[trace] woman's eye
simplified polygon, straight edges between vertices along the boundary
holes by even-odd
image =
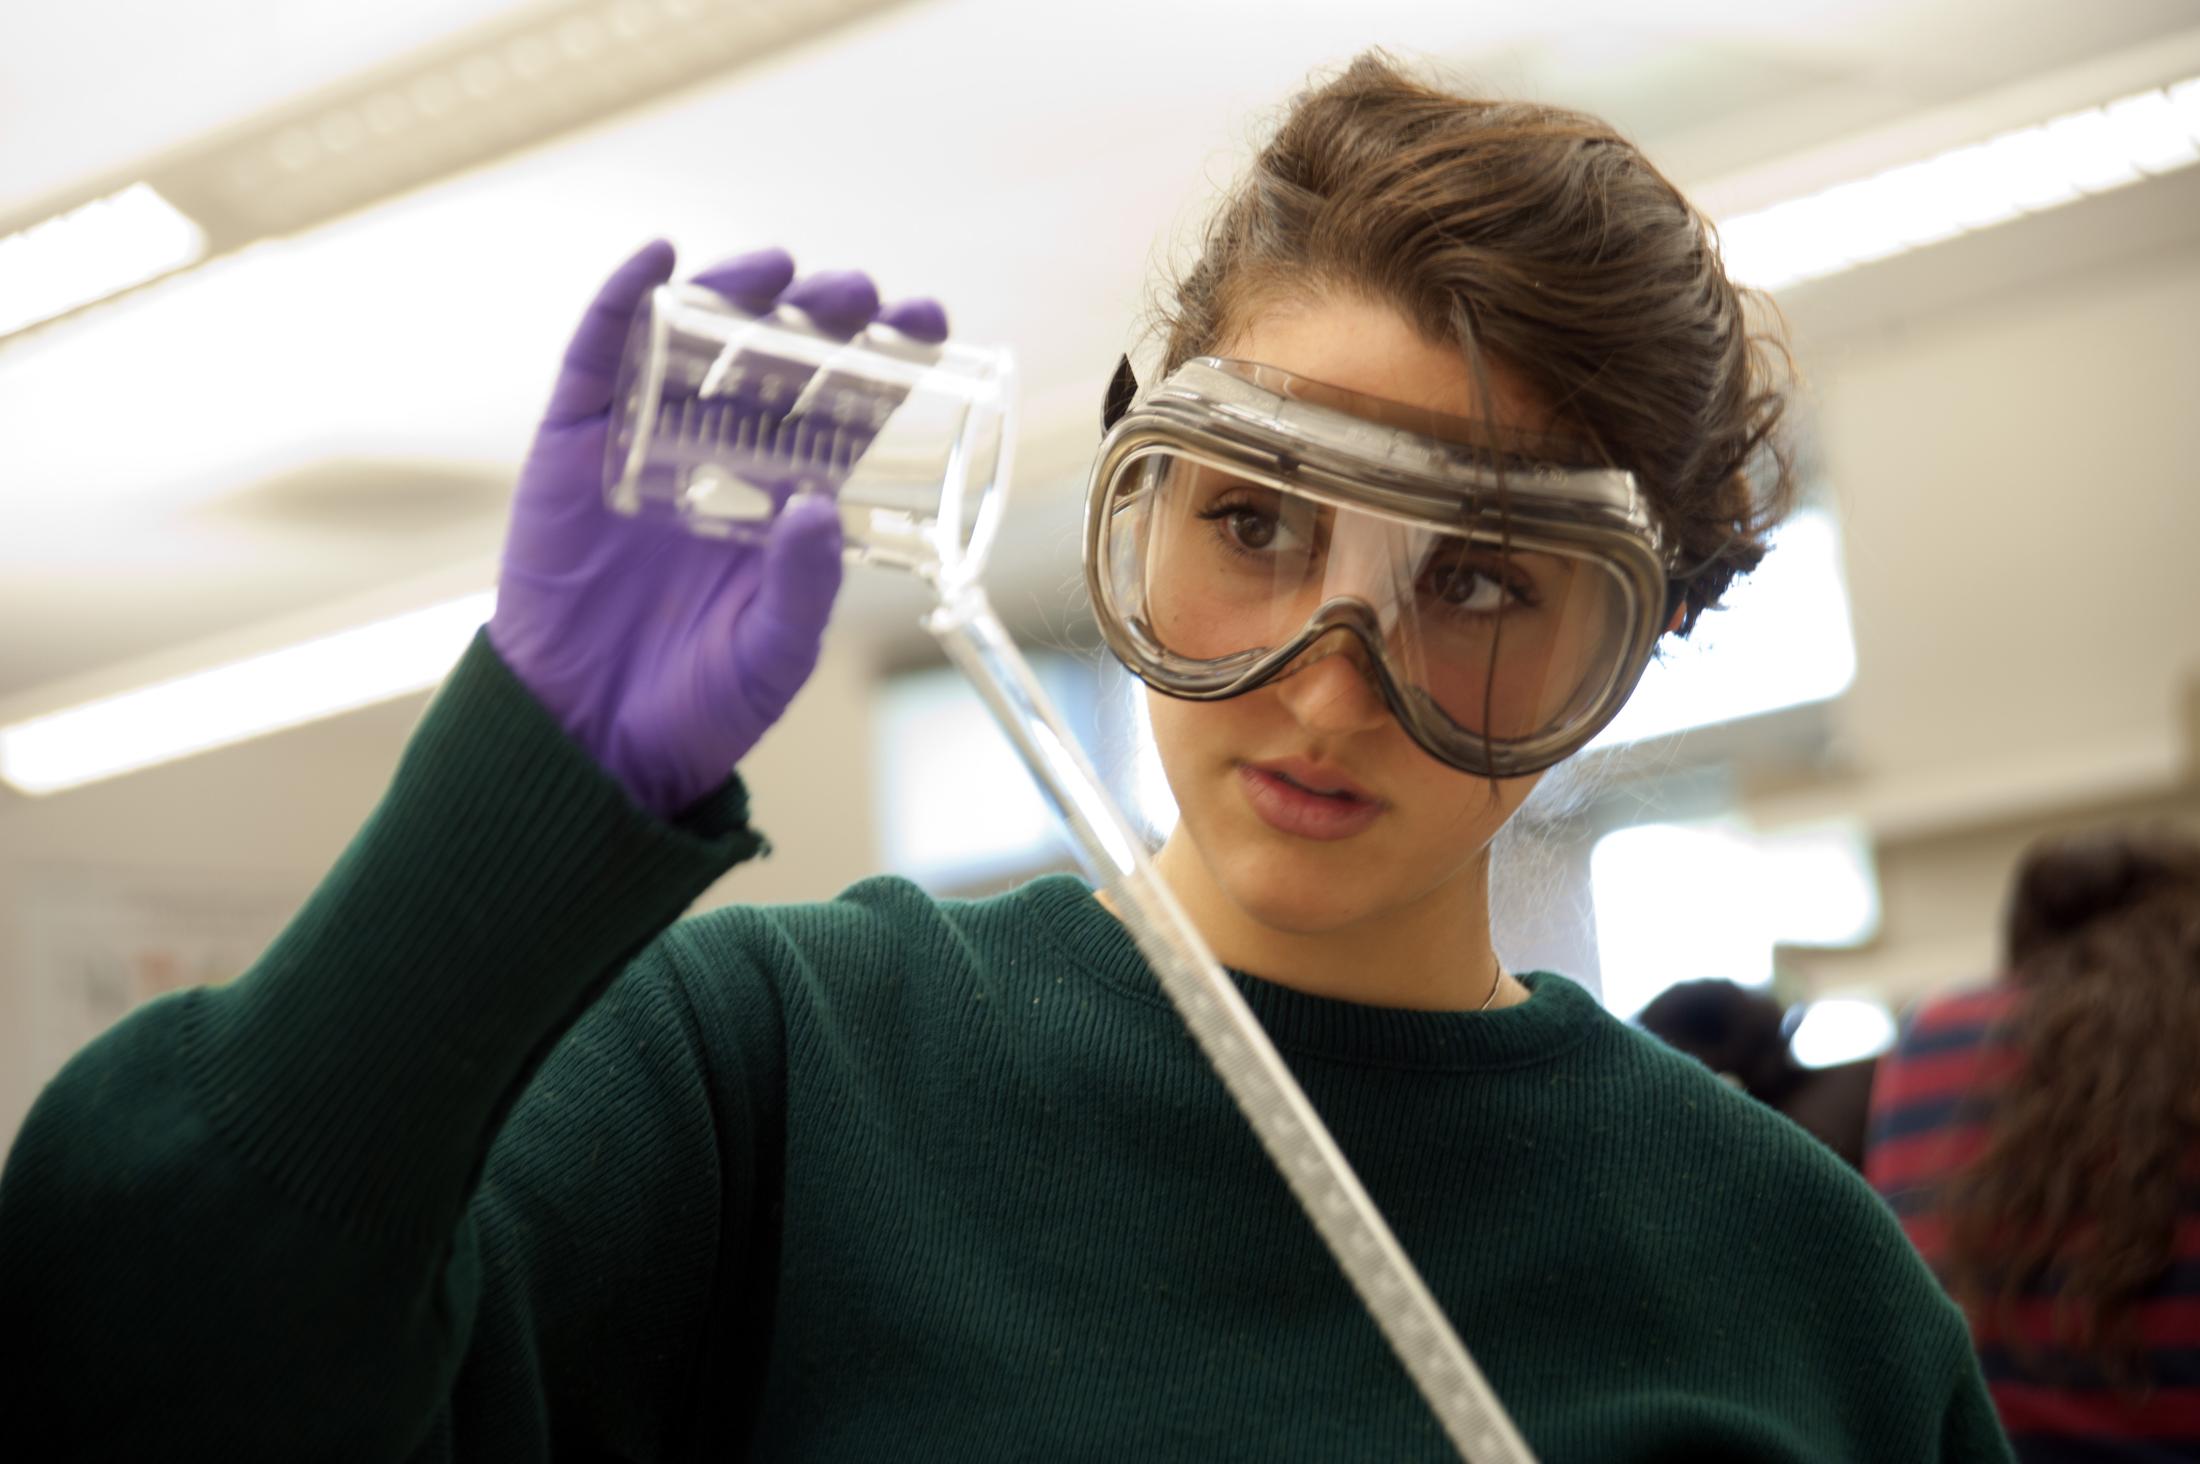
[[[1225,522],[1232,537],[1241,547],[1251,550],[1265,549],[1273,543],[1279,526],[1274,515],[1247,508],[1238,508],[1230,511]]]
[[[1498,578],[1468,563],[1433,567],[1427,578],[1427,591],[1448,608],[1473,613],[1491,612],[1522,602],[1523,598]]]
[[[1270,495],[1257,498],[1236,494],[1201,510],[1198,517],[1211,525],[1217,538],[1232,554],[1259,555],[1265,559],[1302,554],[1310,551],[1315,525],[1309,516]]]

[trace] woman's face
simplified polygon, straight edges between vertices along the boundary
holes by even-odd
[[[1172,842],[1188,838],[1211,879],[1239,908],[1270,929],[1300,933],[1331,931],[1449,895],[1465,881],[1482,879],[1487,844],[1534,788],[1537,777],[1496,781],[1460,772],[1428,755],[1399,727],[1367,673],[1359,643],[1339,632],[1317,645],[1289,675],[1242,696],[1197,703],[1146,693],[1159,754],[1182,818]],[[1217,355],[1263,363],[1333,385],[1459,416],[1538,431],[1548,415],[1531,396],[1492,367],[1490,400],[1484,400],[1458,350],[1430,343],[1389,306],[1347,297],[1265,311],[1216,350]],[[1293,783],[1327,790],[1350,786],[1364,800],[1311,799]]]

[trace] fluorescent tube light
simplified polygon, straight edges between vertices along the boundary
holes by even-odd
[[[206,251],[204,229],[142,182],[0,239],[0,337],[195,263]]]
[[[1820,277],[2186,166],[2200,159],[2200,78],[2007,132],[1982,142],[1728,219],[1720,224],[1721,247],[1730,275],[1739,283],[1772,290]]]
[[[0,779],[30,795],[52,793],[362,707],[433,686],[447,673],[493,608],[493,591],[472,595],[0,728]]]

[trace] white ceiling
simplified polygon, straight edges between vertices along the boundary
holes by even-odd
[[[1110,365],[1133,331],[1152,272],[1234,169],[1263,116],[1312,70],[1373,43],[1461,68],[1489,88],[1590,107],[1632,131],[1683,184],[1708,180],[2092,57],[2178,34],[2200,20],[2189,0],[1897,0],[1481,5],[1373,0],[1123,0],[1079,8],[1030,0],[918,0],[647,108],[287,241],[262,246],[0,349],[0,700],[95,668],[493,555],[508,481],[569,323],[607,267],[653,233],[674,239],[690,263],[764,242],[787,243],[807,265],[867,267],[890,293],[938,294],[964,335],[1012,344],[1025,367],[1029,451],[1012,537],[1021,595],[1070,602],[1075,560],[1074,484]],[[0,216],[513,8],[496,0],[77,0],[68,6],[7,5],[0,33]],[[865,587],[850,612],[856,626],[901,614],[890,588]]]

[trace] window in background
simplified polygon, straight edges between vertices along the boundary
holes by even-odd
[[[1774,944],[1837,946],[1857,945],[1875,933],[1879,916],[1877,883],[1866,838],[1854,828],[1837,824],[1761,837],[1728,822],[1645,824],[1616,831],[1599,840],[1591,854],[1591,878],[1604,1003],[1618,1015],[1631,1017],[1669,986],[1688,980],[1717,977],[1759,986],[1771,982]]]
[[[1837,697],[1855,678],[1855,648],[1841,568],[1839,534],[1833,515],[1823,508],[1798,511],[1771,537],[1772,548],[1761,570],[1734,583],[1723,608],[1704,615],[1687,641],[1671,641],[1651,665],[1623,711],[1590,745],[1604,748]]]
[[[1806,1068],[1824,1068],[1875,1056],[1892,1047],[1896,1036],[1896,1021],[1886,1006],[1878,1001],[1844,998],[1814,1001],[1805,1008],[1788,1045],[1795,1060]]]
[[[967,681],[953,667],[935,666],[889,676],[884,682],[873,732],[880,840],[886,868],[940,894],[996,886],[1045,870],[1076,866],[1076,854],[1010,743]],[[1111,659],[1099,663],[1063,653],[1031,652],[1027,656],[1040,683],[1118,801],[1126,801],[1141,761],[1132,705],[1121,684],[1131,681]],[[1136,824],[1141,817],[1135,807],[1125,808]]]

